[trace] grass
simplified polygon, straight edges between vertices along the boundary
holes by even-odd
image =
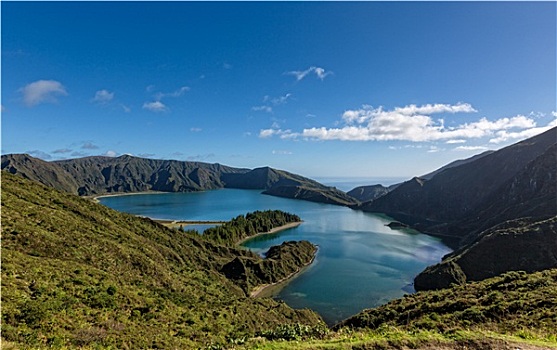
[[[239,287],[218,271],[221,267],[239,256],[254,258],[250,252],[209,242],[196,235],[181,234],[152,221],[114,211],[88,200],[65,194],[8,174],[2,175],[2,340],[24,348],[69,347],[134,348],[195,348],[214,343],[222,343],[280,325],[297,323],[315,325],[321,322],[319,316],[308,310],[293,310],[286,305],[269,299],[252,299]]]
[[[318,315],[309,310],[293,310],[284,303],[265,298],[248,298],[247,290],[221,272],[224,266],[238,259],[243,267],[259,269],[269,265],[276,270],[277,263],[286,271],[284,259],[301,259],[294,245],[285,245],[271,254],[276,261],[267,263],[248,251],[210,241],[196,234],[180,233],[150,220],[116,212],[91,201],[59,192],[9,174],[2,174],[2,280],[2,349],[286,349],[345,349],[460,348],[464,349],[503,348],[508,344],[525,349],[557,348],[557,269],[534,273],[512,272],[490,279],[442,290],[416,293],[374,309],[366,310],[332,329],[327,329]],[[308,242],[299,244],[310,253],[312,247]],[[312,254],[303,254],[304,260]]]

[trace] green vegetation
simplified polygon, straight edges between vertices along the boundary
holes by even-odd
[[[417,348],[438,349],[465,348],[469,349],[504,348],[538,349],[557,348],[557,268],[536,273],[512,272],[486,280],[437,291],[419,292],[371,310],[366,310],[329,330],[317,315],[309,310],[293,310],[284,303],[265,298],[251,298],[247,295],[258,285],[272,283],[293,273],[313,258],[316,247],[308,242],[286,242],[269,250],[266,260],[247,250],[220,244],[196,234],[169,229],[151,220],[120,213],[77,196],[65,194],[13,175],[2,173],[2,319],[1,332],[3,349],[79,348],[88,349],[174,349],[388,349]]]
[[[427,330],[444,334],[457,333],[462,329],[490,331],[502,334],[516,335],[530,339],[540,339],[557,342],[557,268],[531,274],[523,272],[509,272],[494,278],[436,291],[420,292],[391,302],[375,309],[366,310],[338,325],[337,330],[343,327],[376,329],[386,326],[398,327],[411,332],[418,330]]]
[[[377,308],[364,311],[327,331],[316,327],[296,325],[282,326],[259,334],[264,338],[250,339],[246,344],[246,349],[389,349],[412,348],[445,349],[544,349],[557,348],[557,268],[531,274],[520,272],[510,272],[501,276],[444,290],[421,292],[396,300]]]
[[[277,283],[287,278],[300,271],[301,267],[305,266],[312,262],[317,249],[314,245],[307,241],[291,241],[289,242],[284,242],[280,245],[271,247],[267,253],[265,260],[255,256],[238,256],[221,268],[220,272],[224,274],[227,278],[235,282],[247,294],[257,295],[257,288],[254,294],[254,287]]]
[[[215,242],[223,244],[233,245],[242,240],[260,233],[266,233],[278,227],[291,223],[300,222],[301,218],[299,216],[278,210],[268,210],[266,211],[256,211],[245,215],[240,215],[230,221],[215,227],[207,229],[203,232],[203,236]]]
[[[3,347],[11,343],[23,348],[70,347],[134,349],[143,348],[196,348],[216,343],[226,344],[284,324],[316,325],[321,323],[319,316],[308,310],[294,310],[274,300],[249,298],[243,290],[219,272],[222,267],[237,257],[263,260],[249,251],[215,244],[197,235],[180,233],[149,220],[117,212],[88,200],[62,193],[10,174],[2,173],[2,333]]]

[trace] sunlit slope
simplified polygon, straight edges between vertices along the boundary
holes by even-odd
[[[181,234],[151,221],[120,213],[85,199],[63,193],[3,172],[2,177],[2,334],[4,344],[15,343],[27,346],[42,346],[59,345],[128,348],[190,348],[240,337],[281,324],[298,323],[314,325],[319,323],[319,316],[309,311],[294,311],[284,304],[268,299],[250,299],[245,292],[218,272],[219,268],[237,256],[252,256],[247,252],[214,244],[194,235]]]

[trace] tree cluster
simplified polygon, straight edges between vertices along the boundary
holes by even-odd
[[[268,232],[274,228],[282,226],[291,223],[301,221],[300,217],[296,215],[278,210],[268,210],[264,211],[257,211],[238,216],[230,221],[218,226],[205,230],[203,236],[215,242],[232,245],[241,240],[259,233],[264,233]]]

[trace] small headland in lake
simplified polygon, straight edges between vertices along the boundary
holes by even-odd
[[[314,261],[317,250],[316,246],[307,241],[288,241],[278,245],[270,247],[263,257],[247,250],[220,266],[219,271],[225,276],[243,289],[248,296],[255,297],[262,295],[263,291],[268,291],[286,283]],[[251,212],[244,215],[240,215],[228,221],[207,220],[201,221],[155,219],[155,221],[167,227],[188,233],[188,225],[216,225],[204,230],[201,237],[208,241],[229,247],[237,247],[243,242],[264,235],[270,235],[299,226],[302,222],[300,216],[277,210]]]

